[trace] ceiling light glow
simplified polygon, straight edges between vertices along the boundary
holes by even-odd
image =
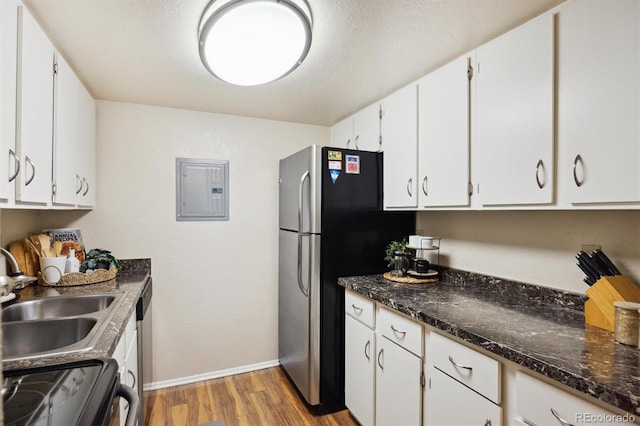
[[[311,16],[305,0],[215,0],[206,7],[201,20],[199,34],[199,50],[201,59],[204,65],[211,74],[234,85],[249,86],[264,84],[286,76],[300,65],[308,53],[311,42]]]

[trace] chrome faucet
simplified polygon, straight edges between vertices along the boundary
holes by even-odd
[[[11,267],[12,271],[9,275],[13,280],[15,284],[15,288],[18,289],[23,288],[27,281],[24,272],[20,270],[20,268],[14,256],[7,250],[1,247],[0,248],[0,253],[6,257]]]

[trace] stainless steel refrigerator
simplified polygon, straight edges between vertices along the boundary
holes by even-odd
[[[386,212],[382,210],[382,153],[347,150],[313,145],[280,161],[279,198],[279,334],[278,345],[280,362],[311,410],[318,414],[330,413],[344,408],[344,289],[337,285],[337,277],[381,273],[386,270],[385,249],[389,242],[407,237],[415,232],[415,212]]]

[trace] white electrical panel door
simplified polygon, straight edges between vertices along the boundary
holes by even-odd
[[[228,191],[229,171],[229,161],[191,159],[179,157],[176,161],[176,221],[206,221],[229,220],[229,195]]]

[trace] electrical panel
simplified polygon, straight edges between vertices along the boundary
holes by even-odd
[[[229,162],[225,160],[216,160],[181,158],[176,158],[176,221],[220,221],[229,220]]]

